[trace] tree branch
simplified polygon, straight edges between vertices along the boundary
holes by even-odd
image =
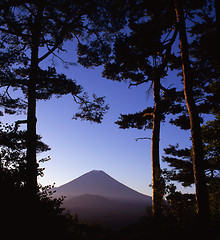
[[[141,81],[137,83],[130,83],[128,87],[129,88],[132,86],[136,86],[140,85],[144,83],[147,83],[149,79],[148,79]]]
[[[51,53],[60,60],[62,61],[62,62],[65,66],[66,67],[69,65],[75,65],[76,67],[77,63],[73,62],[68,62],[63,59],[59,56],[53,52]]]
[[[26,5],[28,4],[24,4],[24,6],[32,15],[32,16],[36,17],[36,15],[32,10],[31,8]]]
[[[15,122],[14,132],[16,132],[17,131],[20,124],[27,124],[27,120],[19,120]]]
[[[149,116],[153,116],[154,113],[153,112],[151,113],[147,113],[143,114],[143,117]]]
[[[78,44],[82,44],[81,43],[77,35],[73,32],[73,34],[77,40]]]
[[[48,52],[38,59],[38,62],[40,62],[47,58],[50,54],[54,53],[54,52],[59,46],[63,41],[63,37],[60,37],[60,36],[64,36],[65,31],[67,27],[65,27],[65,29],[64,27],[60,33],[60,35],[59,38],[58,36],[55,44],[51,49],[47,46],[48,50]],[[74,32],[73,34],[77,40],[78,42],[79,44],[80,42],[80,41],[78,37]]]
[[[39,63],[45,59],[59,47],[60,43],[57,43],[54,45],[55,46],[50,49],[49,50],[48,52],[38,59],[38,63]]]
[[[151,138],[145,137],[141,138],[136,138],[135,141],[142,140],[151,140]]]
[[[8,92],[10,86],[8,85],[3,95],[2,94],[2,98],[7,94],[10,99],[12,99]]]
[[[21,33],[22,32],[17,32],[11,31],[8,29],[7,29],[0,27],[0,31],[2,31],[4,33],[15,35],[19,37],[21,37],[30,38],[31,36],[32,35]]]
[[[161,88],[164,92],[168,92],[169,90],[169,88],[174,84],[172,84],[168,86],[170,87],[166,88],[160,84],[160,90]]]

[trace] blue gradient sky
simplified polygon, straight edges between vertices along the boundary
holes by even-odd
[[[140,130],[132,129],[122,130],[114,123],[118,118],[121,113],[132,113],[142,110],[148,106],[153,106],[152,97],[152,91],[149,96],[146,92],[149,86],[147,83],[137,87],[128,88],[128,84],[115,82],[102,78],[102,67],[91,69],[86,69],[79,65],[71,66],[66,70],[60,60],[56,60],[56,68],[59,73],[65,73],[68,77],[76,80],[78,84],[81,84],[90,96],[94,93],[100,96],[106,96],[106,102],[110,107],[101,124],[92,124],[88,122],[77,120],[72,120],[72,116],[77,110],[77,106],[74,102],[72,97],[68,95],[61,98],[53,98],[48,101],[38,101],[37,106],[37,132],[42,136],[42,140],[51,147],[51,151],[39,155],[38,159],[51,155],[51,161],[41,164],[41,167],[45,167],[45,174],[43,178],[39,178],[39,182],[43,185],[56,183],[55,186],[59,186],[91,170],[103,170],[114,178],[128,186],[142,193],[151,195],[151,189],[149,185],[151,182],[151,140],[144,140],[134,141],[138,137],[151,137],[151,130]],[[160,151],[163,155],[163,148],[171,144],[179,143],[181,147],[186,147],[190,145],[189,131],[183,131],[165,122],[161,128],[161,134]],[[66,44],[67,53],[62,53],[61,56],[64,60],[76,62],[75,47],[74,41]],[[167,85],[173,84],[181,87],[181,82],[173,72],[168,76],[169,82]],[[26,117],[17,115],[15,116],[4,116],[1,121],[3,122],[12,122]],[[52,63],[48,60],[42,63],[41,67],[45,68]],[[162,167],[167,167],[164,163],[160,163]],[[193,188],[188,190],[192,192]]]

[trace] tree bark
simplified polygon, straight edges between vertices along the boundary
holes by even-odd
[[[219,0],[215,0],[215,8],[216,22],[216,27],[217,37],[219,37],[220,31],[220,4]]]
[[[152,135],[151,144],[151,148],[152,170],[152,213],[155,218],[158,219],[162,216],[162,197],[163,195],[161,189],[162,191],[161,184],[161,175],[160,162],[159,149],[160,133],[161,111],[160,87],[160,79],[155,78],[153,82],[153,92],[155,105],[154,103],[153,124]]]
[[[38,72],[38,62],[39,40],[40,31],[39,27],[39,19],[37,16],[32,26],[32,30],[31,60],[28,89],[28,100],[27,123],[27,178],[26,183],[29,194],[35,198],[38,192],[37,175],[37,167],[38,169],[36,154],[37,141],[36,126],[36,87]]]
[[[196,104],[193,95],[193,82],[190,65],[189,56],[189,50],[185,22],[183,8],[180,1],[175,1],[175,8],[177,19],[179,26],[179,34],[181,55],[182,67],[183,72],[184,92],[185,99],[190,120],[191,133],[192,147],[192,152],[193,168],[196,193],[197,210],[200,222],[205,226],[209,221],[209,203],[207,190],[205,178],[205,173],[203,164],[204,158],[203,147],[201,135],[201,130],[199,116]]]

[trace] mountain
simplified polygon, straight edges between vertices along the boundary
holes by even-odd
[[[94,170],[87,173],[55,189],[56,191],[56,195],[60,196],[62,195],[67,197],[67,199],[78,196],[86,194],[96,195],[100,195],[112,199],[122,199],[140,201],[144,201],[151,204],[151,197],[140,193],[130,188],[119,182],[107,174],[103,171],[99,170]]]
[[[119,182],[101,170],[93,170],[55,189],[56,190],[55,197],[66,196],[62,206],[72,214],[77,213],[80,217],[89,221],[96,221],[109,225],[125,225],[137,221],[141,216],[145,214],[146,207],[151,205],[151,197],[140,193],[130,188]]]

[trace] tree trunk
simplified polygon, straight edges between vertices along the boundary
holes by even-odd
[[[219,0],[215,0],[215,9],[216,21],[216,25],[217,37],[219,37],[220,31],[220,4]]]
[[[38,17],[36,17],[33,25],[32,26],[32,34],[31,57],[31,63],[29,76],[28,93],[28,100],[27,123],[27,180],[26,181],[28,193],[35,198],[37,195],[38,190],[37,177],[37,168],[38,168],[36,156],[37,135],[36,134],[36,87],[38,72],[38,60],[39,36],[40,32],[39,27]]]
[[[193,85],[192,81],[193,81],[190,67],[188,43],[187,39],[185,22],[183,8],[180,4],[181,1],[175,1],[175,8],[177,19],[179,26],[179,31],[180,45],[182,65],[183,72],[184,90],[184,94],[188,112],[189,113],[191,132],[192,148],[192,152],[193,168],[196,193],[197,210],[200,222],[205,226],[209,221],[209,203],[207,190],[205,178],[205,173],[203,164],[204,158],[203,147],[201,135],[201,130],[199,116],[197,108],[195,101],[193,97]]]
[[[161,185],[161,175],[160,162],[159,149],[160,133],[161,111],[160,87],[160,79],[155,79],[153,82],[153,91],[155,106],[154,104],[153,123],[151,146],[152,171],[152,210],[153,216],[157,219],[161,218],[162,212],[161,214],[162,208],[162,195],[163,195],[161,191],[162,190]]]
[[[215,42],[214,40],[215,44],[215,52],[214,56],[216,65],[217,68],[220,72],[220,57],[219,59],[220,52],[220,48],[219,44],[220,40],[220,2],[219,0],[215,0],[215,8],[216,24],[216,33],[214,34]]]

